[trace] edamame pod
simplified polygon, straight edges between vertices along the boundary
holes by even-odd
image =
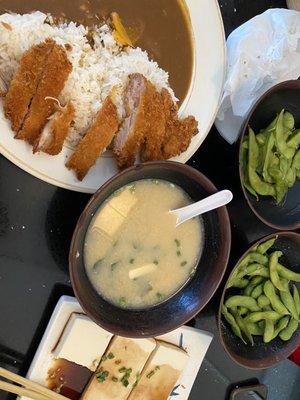
[[[296,286],[294,284],[293,286],[293,298],[295,305],[298,315],[299,318],[300,315],[300,297],[299,292]]]
[[[245,318],[245,322],[248,324],[249,323],[254,323],[262,320],[266,320],[268,319],[274,321],[278,321],[276,320],[280,319],[281,315],[275,311],[258,311],[260,312],[255,312],[251,313]]]
[[[271,304],[269,299],[268,298],[268,297],[263,294],[259,296],[257,300],[259,307],[263,309]]]
[[[269,261],[270,278],[273,284],[277,289],[281,291],[285,291],[286,289],[283,284],[280,280],[277,270],[278,259],[282,256],[282,252],[280,251],[276,251],[271,254]]]
[[[230,297],[226,300],[225,305],[227,308],[238,307],[245,307],[251,311],[259,311],[260,309],[256,301],[256,300],[249,296],[246,296],[236,295]]]
[[[248,273],[249,276],[260,276],[264,278],[269,278],[270,276],[269,269],[266,267],[262,265],[257,264],[256,263],[257,267],[252,273]]]
[[[263,339],[264,343],[268,343],[273,339],[274,335],[274,323],[272,320],[266,319],[265,322],[265,328],[263,336]]]
[[[296,149],[300,144],[300,129],[297,129],[292,136],[288,139],[287,144],[290,147]]]
[[[262,327],[260,327],[258,323],[249,323],[245,326],[247,326],[248,330],[251,335],[258,335],[262,336],[264,333],[264,328]]]
[[[226,286],[228,287],[245,288],[249,283],[250,282],[246,279],[243,279],[237,278],[232,281],[231,280],[230,286]]]
[[[277,265],[277,269],[278,273],[281,277],[291,281],[300,282],[300,273],[297,273],[285,267],[279,263]]]
[[[244,340],[240,329],[234,317],[227,309],[223,304],[222,307],[222,313],[226,320],[229,324],[234,334],[238,337],[246,344],[245,340]]]
[[[241,315],[241,316],[246,314],[250,311],[245,307],[239,307],[238,310],[239,315]]]
[[[274,244],[277,238],[277,236],[273,238],[268,240],[268,241],[261,243],[257,248],[257,252],[264,255]]]
[[[283,121],[284,127],[288,129],[288,130],[292,130],[294,129],[295,121],[293,115],[287,111],[283,113]]]
[[[278,313],[282,315],[286,315],[290,313],[289,312],[285,306],[284,306],[279,297],[276,293],[275,288],[271,281],[267,280],[264,285],[264,292],[270,301],[272,308]]]
[[[284,292],[281,291],[280,293],[280,297],[282,302],[289,312],[294,319],[298,320],[299,315],[298,314],[294,300],[292,294],[290,293],[288,281],[286,281],[285,285],[286,291]]]
[[[295,150],[289,147],[286,142],[285,140],[284,133],[285,131],[283,122],[283,118],[284,110],[282,110],[279,115],[277,120],[275,132],[275,138],[277,147],[279,151],[286,159],[290,159],[294,156],[295,152]]]
[[[292,336],[297,329],[298,327],[298,321],[292,318],[291,318],[286,328],[282,330],[279,334],[279,337],[284,341],[288,341]]]
[[[282,330],[286,328],[289,322],[290,318],[289,316],[284,316],[279,320],[275,326],[274,335],[273,334],[273,339],[275,339]]]
[[[295,171],[299,171],[300,169],[300,150],[298,150],[294,157],[292,162],[292,166],[291,166]]]
[[[251,334],[248,329],[246,324],[241,316],[237,314],[235,317],[236,319],[236,321],[241,331],[253,347],[254,343],[254,342]]]
[[[262,158],[263,156],[263,161],[262,174],[265,181],[271,183],[273,182],[273,180],[270,176],[268,171],[270,163],[271,153],[272,155],[272,150],[274,146],[275,140],[273,133],[270,133],[264,145]]]
[[[263,294],[264,283],[261,283],[255,287],[251,292],[251,298],[252,296],[255,300],[256,299],[262,294]]]

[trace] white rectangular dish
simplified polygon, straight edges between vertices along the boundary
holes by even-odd
[[[212,336],[210,333],[198,330],[190,327],[183,326],[175,330],[162,336],[156,338],[183,348],[188,353],[189,357],[187,364],[182,374],[169,397],[171,400],[175,395],[178,400],[187,400],[205,355],[212,340]],[[27,378],[46,386],[46,379],[49,368],[50,369],[54,359],[54,355],[52,352],[58,342],[67,323],[73,313],[84,313],[76,299],[68,296],[62,296],[58,302],[54,310],[44,334],[27,374]],[[107,332],[107,336],[105,340],[109,340],[113,335]],[[21,400],[25,400],[24,396]]]

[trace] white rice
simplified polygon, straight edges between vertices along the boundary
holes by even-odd
[[[13,74],[17,70],[19,61],[25,51],[32,46],[48,38],[52,38],[59,44],[69,44],[73,47],[68,53],[69,60],[72,62],[73,68],[59,100],[62,104],[72,99],[76,108],[75,123],[69,136],[70,142],[76,142],[87,130],[106,97],[111,93],[118,110],[120,120],[124,115],[122,96],[123,90],[126,85],[129,73],[141,73],[155,85],[158,90],[164,88],[168,89],[175,101],[175,96],[168,83],[168,73],[161,69],[156,62],[149,60],[147,52],[143,51],[139,48],[128,48],[124,50],[117,45],[107,25],[97,28],[94,37],[95,45],[93,50],[86,39],[87,30],[83,25],[77,26],[73,22],[56,26],[45,22],[46,20],[52,22],[52,18],[40,12],[33,13],[21,15],[7,13],[0,16],[0,74],[9,81]],[[8,29],[1,22],[8,23],[12,29]]]

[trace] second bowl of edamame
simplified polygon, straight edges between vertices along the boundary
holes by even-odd
[[[265,93],[253,106],[246,120],[241,136],[239,155],[239,168],[242,187],[245,197],[252,211],[266,224],[278,230],[292,230],[300,228],[300,141],[300,112],[300,80],[292,80],[278,84]]]
[[[226,284],[223,292],[219,310],[219,331],[224,349],[235,362],[248,368],[257,369],[266,368],[286,358],[296,349],[300,342],[300,252],[300,234],[292,232],[280,232],[264,238],[253,245],[240,259],[233,269]]]

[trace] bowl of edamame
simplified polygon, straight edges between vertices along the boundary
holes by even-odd
[[[237,363],[250,369],[261,369],[266,368],[286,358],[297,349],[300,342],[300,241],[300,234],[292,232],[280,232],[264,238],[253,245],[240,259],[232,271],[226,284],[223,292],[219,310],[218,323],[222,345],[230,357]]]
[[[273,87],[260,98],[252,108],[245,123],[241,137],[239,153],[239,166],[240,176],[243,192],[250,207],[257,216],[266,224],[278,230],[292,230],[300,228],[300,79],[281,83]]]

